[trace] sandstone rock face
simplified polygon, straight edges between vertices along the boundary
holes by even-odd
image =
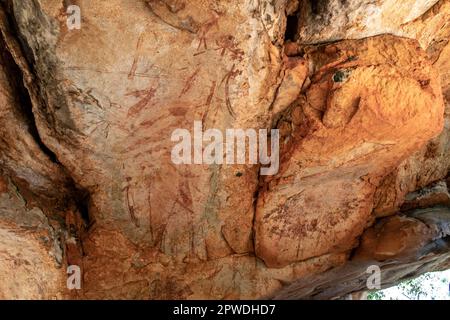
[[[401,160],[441,131],[443,110],[440,84],[436,73],[432,71],[424,53],[415,42],[388,36],[353,42],[348,41],[313,49],[308,54],[317,72],[313,75],[311,84],[295,107],[300,112],[302,120],[300,132],[295,126],[290,136],[286,137],[286,150],[281,152],[286,159],[282,163],[280,173],[269,182],[267,189],[260,193],[256,214],[256,253],[269,265],[281,265],[327,253],[352,248],[356,239],[370,220],[373,207],[373,195],[378,181],[397,166]],[[326,190],[334,190],[331,195]]]
[[[336,298],[365,289],[356,285],[371,262],[390,269],[389,259],[400,259],[398,270],[382,281],[385,286],[394,284],[409,274],[448,268],[448,189],[445,179],[450,168],[449,112],[450,91],[449,1],[355,1],[320,1],[318,6],[309,1],[245,1],[123,0],[101,1],[6,0],[0,2],[1,57],[0,80],[0,157],[2,181],[0,185],[0,249],[5,247],[0,267],[8,270],[0,286],[0,298],[23,298],[235,299],[267,297]],[[191,165],[172,162],[173,131],[184,128],[193,133],[196,121],[204,132],[209,129],[280,129],[279,168],[275,175],[262,176],[259,164],[201,164],[193,157]],[[69,291],[66,286],[66,266],[77,265],[82,269],[82,289]],[[81,14],[81,29],[68,28],[67,5],[79,6]],[[425,256],[423,248],[436,241],[442,248]],[[11,282],[14,265],[19,264],[20,277]],[[341,275],[348,278],[347,286],[337,284]],[[324,286],[313,285],[318,278]]]
[[[425,0],[421,1],[411,0],[404,1],[386,0],[377,1],[359,0],[342,1],[338,0],[325,0],[323,1],[303,1],[300,7],[297,39],[305,43],[316,43],[346,39],[358,39],[383,34],[390,34],[415,38],[426,47],[434,38],[439,37],[443,33],[448,37],[449,0]]]
[[[371,228],[365,231],[361,239],[361,244],[352,259],[344,265],[318,275],[305,277],[287,286],[271,297],[275,299],[335,299],[343,297],[348,291],[357,292],[366,290],[367,272],[369,267],[378,266],[381,270],[382,288],[390,287],[397,282],[399,278],[411,278],[426,271],[436,271],[445,268],[449,268],[449,244],[448,240],[449,228],[449,213],[448,208],[436,207],[431,209],[415,211],[406,216],[394,216],[382,219]]]
[[[4,188],[0,191],[0,245],[2,249],[0,253],[0,267],[2,271],[0,277],[0,299],[47,299],[64,298],[66,292],[60,289],[65,286],[65,271],[62,267],[63,261],[63,253],[59,239],[61,230],[49,224],[49,220],[39,208],[27,209],[26,203],[12,183],[2,180],[0,182]]]
[[[1,86],[0,101],[2,107],[0,111],[0,128],[2,144],[0,149],[2,170],[13,179],[16,184],[22,186],[30,195],[29,200],[50,206],[56,209],[65,207],[70,200],[71,186],[71,180],[64,172],[61,167],[52,161],[52,154],[43,147],[41,141],[35,139],[37,131],[33,122],[28,120],[28,115],[32,110],[26,110],[29,106],[24,93],[20,78],[9,78],[8,75],[18,76],[21,71],[14,67],[13,59],[5,49],[3,44],[0,62],[0,82]]]

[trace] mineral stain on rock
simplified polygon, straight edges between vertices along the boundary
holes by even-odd
[[[349,72],[345,70],[337,70],[333,75],[333,81],[337,83],[340,82],[344,82],[348,77],[349,76]]]
[[[0,6],[0,299],[254,299],[263,297],[305,299],[334,299],[365,290],[365,269],[375,263],[388,274],[381,285],[391,286],[405,278],[450,267],[449,216],[450,122],[449,118],[450,88],[450,0],[367,1],[363,0],[298,1],[294,0],[220,2],[211,0],[100,1],[4,0]],[[194,121],[201,121],[204,129],[278,129],[280,134],[280,170],[273,176],[261,176],[259,164],[175,164],[171,162],[172,131],[192,127]],[[69,4],[78,5],[83,19],[80,30],[67,30],[65,12]],[[67,290],[67,265],[82,266],[81,290]]]

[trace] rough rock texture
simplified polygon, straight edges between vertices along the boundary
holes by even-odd
[[[357,292],[366,290],[367,273],[368,267],[375,265],[381,267],[382,288],[393,286],[400,279],[406,279],[414,277],[425,272],[442,270],[450,267],[449,258],[449,250],[450,244],[448,238],[450,231],[449,211],[448,207],[436,207],[429,209],[420,209],[412,212],[407,215],[397,215],[382,219],[372,227],[366,230],[361,239],[361,244],[352,259],[343,266],[331,270],[314,277],[310,276],[297,280],[270,297],[276,299],[333,299],[342,298],[348,292]]]
[[[367,267],[375,261],[390,275],[381,279],[386,287],[408,276],[449,267],[448,230],[448,188],[445,179],[450,168],[449,116],[450,86],[449,1],[362,1],[293,1],[116,0],[106,1],[2,0],[0,8],[0,134],[1,191],[0,240],[1,268],[9,269],[0,286],[0,298],[30,297],[166,299],[287,297],[292,298],[337,298],[365,289],[359,285]],[[280,129],[280,169],[275,176],[261,176],[259,165],[200,164],[178,165],[171,162],[172,132],[179,127],[193,131],[194,121],[202,121],[203,128]],[[82,268],[82,290],[68,291],[65,285],[65,266],[75,264]],[[68,30],[65,5],[79,5],[82,15],[81,30]],[[16,283],[10,275],[15,262],[22,265]]]
[[[283,157],[280,172],[268,182],[267,190],[260,192],[256,213],[256,252],[268,265],[277,266],[331,252],[350,249],[372,218],[373,196],[379,181],[405,158],[441,131],[443,110],[440,83],[425,54],[414,41],[388,36],[356,41],[346,41],[331,45],[305,49],[315,71],[311,83],[292,111],[300,114],[299,128],[294,125],[291,134],[285,138],[286,149],[281,151]]]
[[[301,1],[299,12],[298,32],[296,38],[305,43],[316,43],[346,39],[358,39],[383,34],[390,34],[415,38],[427,47],[433,39],[440,37],[443,33],[448,37],[449,11],[450,2],[446,0],[425,0],[421,1],[411,0],[400,1],[388,0],[373,1],[367,0],[325,0],[321,1]]]
[[[28,209],[25,201],[12,183],[1,179],[0,202],[0,271],[0,299],[47,299],[64,298],[66,291],[61,289],[65,286],[65,270],[61,268],[63,261],[63,254],[60,240],[63,232],[56,225],[52,226],[42,211],[38,208]]]
[[[66,207],[70,203],[71,189],[71,181],[62,168],[52,159],[54,157],[40,140],[33,120],[30,120],[31,113],[30,106],[20,78],[20,72],[9,53],[5,49],[4,43],[2,43],[0,62],[0,82],[1,86],[0,97],[1,108],[0,113],[0,131],[1,135],[0,156],[1,169],[3,173],[11,177],[15,183],[28,193],[30,201],[34,201],[57,210]]]

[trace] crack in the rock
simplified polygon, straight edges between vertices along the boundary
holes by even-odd
[[[298,35],[299,15],[300,9],[300,5],[299,7],[296,11],[291,14],[286,16],[286,27],[284,35],[284,41],[291,41],[295,42],[297,39]]]
[[[8,75],[8,77],[15,93],[15,97],[18,101],[17,106],[18,106],[17,110],[27,122],[27,127],[28,131],[44,154],[46,154],[49,160],[54,163],[59,164],[56,156],[43,142],[39,134],[38,130],[32,110],[32,103],[28,91],[25,87],[23,81],[23,74],[19,67],[15,63],[11,53],[7,50],[2,50],[2,54],[4,58],[5,65]],[[0,48],[6,48],[6,46],[3,35],[0,35]]]
[[[27,48],[26,41],[19,35],[17,24],[13,17],[12,6],[11,2],[6,3],[2,2],[0,5],[0,20],[2,20],[0,27],[0,45],[8,55],[9,61],[8,67],[9,71],[8,77],[13,82],[16,99],[18,99],[17,108],[27,122],[28,130],[42,153],[46,155],[50,162],[59,167],[64,175],[67,182],[66,190],[67,194],[62,195],[64,208],[59,209],[66,211],[66,221],[58,221],[63,228],[69,232],[69,239],[76,232],[77,245],[82,249],[81,236],[93,222],[89,213],[89,206],[90,196],[87,191],[78,186],[70,174],[69,170],[58,160],[57,156],[46,144],[39,133],[33,108],[33,103],[38,103],[32,97],[32,95],[38,95],[41,91],[37,88],[31,87],[34,85],[39,86],[30,79],[37,79],[35,70],[31,67],[33,64],[33,56]],[[75,220],[81,219],[83,226],[78,226],[74,229],[67,217],[72,210],[77,217]],[[66,244],[63,241],[68,239],[61,234],[58,240],[63,251]],[[43,210],[49,219],[54,219],[50,213],[45,211],[45,204]],[[45,101],[42,97],[38,96],[39,101]]]

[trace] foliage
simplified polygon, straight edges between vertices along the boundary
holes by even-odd
[[[404,295],[410,300],[419,300],[421,296],[425,296],[427,295],[427,291],[425,289],[423,285],[423,281],[426,280],[432,280],[432,277],[430,273],[428,273],[413,279],[406,280],[398,284],[398,287],[402,293]],[[433,292],[434,286],[431,281],[430,285]]]
[[[369,300],[384,300],[382,299],[386,296],[385,295],[381,290],[377,291],[372,291],[368,293],[367,298]]]
[[[396,286],[391,288],[369,292],[367,298],[369,300],[404,299],[412,300],[429,299],[446,299],[446,295],[445,291],[449,289],[449,271],[427,273],[413,279],[408,279],[403,281]]]

